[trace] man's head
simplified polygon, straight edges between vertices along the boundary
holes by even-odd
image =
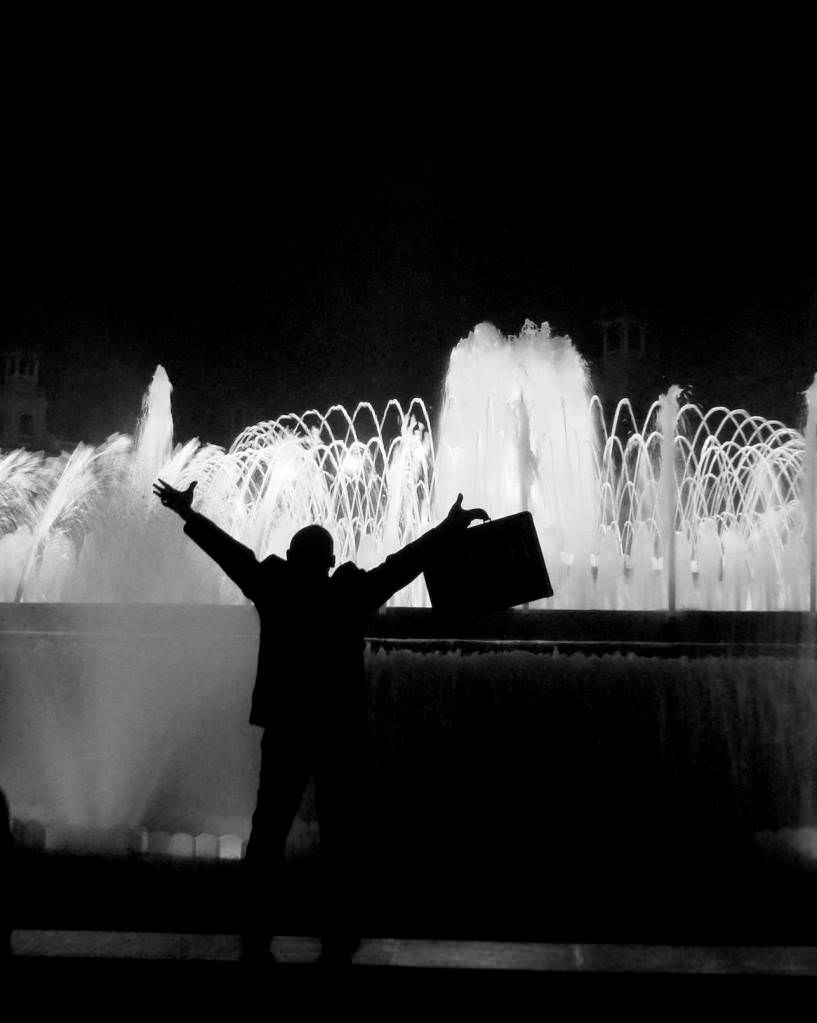
[[[292,538],[287,554],[287,561],[297,570],[313,576],[326,576],[335,563],[332,538],[328,531],[319,525],[309,525],[296,532]]]

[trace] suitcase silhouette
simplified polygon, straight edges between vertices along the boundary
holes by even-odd
[[[498,611],[554,595],[531,513],[522,512],[470,527],[451,539],[423,573],[433,608],[447,613],[471,615]]]

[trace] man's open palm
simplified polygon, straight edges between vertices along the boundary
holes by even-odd
[[[159,479],[153,486],[153,491],[164,506],[169,508],[184,518],[188,517],[192,509],[192,503],[197,482],[191,482],[185,491],[181,491],[169,485],[166,481]]]

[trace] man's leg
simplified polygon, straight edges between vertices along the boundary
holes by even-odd
[[[281,900],[286,841],[293,820],[298,810],[309,775],[306,742],[300,743],[291,736],[284,740],[277,734],[265,732],[261,745],[261,764],[256,805],[252,820],[252,827],[242,870],[242,957],[248,960],[268,955],[271,938],[276,932]]]
[[[338,749],[323,750],[316,773],[316,800],[321,839],[323,928],[322,939],[324,960],[341,961],[349,959],[359,945],[361,934],[362,885],[361,866],[363,851],[360,847],[362,835],[362,787],[364,779],[363,763],[359,750]]]

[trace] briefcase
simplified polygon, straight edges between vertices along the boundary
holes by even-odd
[[[424,574],[433,609],[457,615],[472,615],[498,611],[551,596],[553,592],[531,513],[526,511],[473,526],[453,536],[444,546]]]

